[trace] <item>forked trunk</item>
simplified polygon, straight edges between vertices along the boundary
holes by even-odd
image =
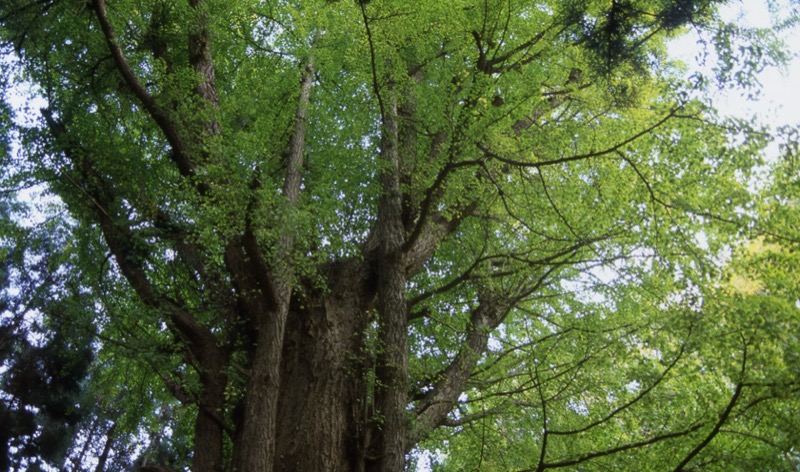
[[[264,439],[241,434],[236,439],[235,449],[242,451],[273,446],[274,459],[271,467],[261,470],[284,471],[363,471],[370,455],[370,417],[375,413],[367,387],[368,371],[374,360],[374,353],[369,353],[364,344],[369,322],[370,305],[375,300],[368,300],[369,289],[362,286],[364,277],[341,275],[337,282],[333,282],[329,292],[322,293],[309,290],[293,298],[286,326],[281,364],[281,381],[273,445],[266,445]],[[245,418],[244,421],[268,421],[268,418]]]

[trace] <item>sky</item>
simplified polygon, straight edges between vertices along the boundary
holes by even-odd
[[[747,119],[755,115],[772,126],[789,125],[800,125],[800,57],[800,27],[796,27],[780,35],[786,44],[789,54],[793,56],[789,63],[783,68],[771,67],[766,69],[758,76],[763,88],[757,101],[749,100],[741,91],[731,90],[714,93],[712,99],[716,108],[724,114]],[[740,25],[762,28],[770,28],[772,21],[765,1],[758,2],[742,0],[731,2],[722,8],[723,18],[736,21]],[[702,52],[696,44],[698,38],[692,34],[673,42],[670,53],[687,63],[689,70],[702,69],[695,59]],[[784,8],[789,7],[790,0],[776,2]]]

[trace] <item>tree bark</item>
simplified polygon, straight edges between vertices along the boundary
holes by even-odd
[[[284,349],[281,389],[278,405],[277,450],[274,471],[351,471],[362,470],[366,452],[366,423],[370,405],[365,394],[365,353],[362,348],[363,334],[367,328],[368,316],[361,277],[344,276],[340,280],[356,283],[340,284],[329,293],[296,297],[287,326]]]
[[[363,470],[367,454],[367,419],[370,413],[370,406],[366,395],[365,366],[369,366],[369,354],[363,350],[364,335],[369,321],[370,306],[374,304],[374,288],[368,285],[369,275],[364,264],[354,261],[330,270],[328,290],[322,291],[309,282],[295,293],[290,304],[285,331],[277,392],[275,397],[263,387],[255,393],[248,391],[248,400],[262,408],[246,410],[243,426],[234,437],[237,460],[235,470],[301,471],[350,471]],[[256,461],[269,461],[264,468],[256,469]],[[276,414],[271,418],[268,409],[273,401]],[[262,431],[256,436],[252,431]]]
[[[304,153],[307,111],[309,106],[313,74],[313,61],[309,59],[301,75],[300,90],[293,129],[286,153],[287,168],[284,181],[283,194],[289,214],[278,240],[276,263],[270,270],[260,256],[260,249],[250,228],[244,240],[244,247],[251,266],[256,267],[258,273],[267,273],[263,283],[254,291],[240,291],[240,297],[250,298],[252,294],[267,294],[267,298],[256,296],[248,304],[250,308],[248,317],[257,333],[255,349],[251,357],[250,374],[244,406],[244,418],[234,459],[235,469],[242,472],[278,469],[283,462],[276,454],[279,414],[280,408],[278,403],[282,390],[281,386],[283,357],[287,321],[291,314],[291,302],[294,291],[294,229],[292,212],[295,208],[299,197]],[[294,470],[313,470],[304,467]]]
[[[405,410],[408,404],[407,383],[408,355],[407,324],[407,304],[405,295],[406,273],[406,259],[403,247],[405,240],[405,231],[402,219],[402,193],[400,183],[401,167],[398,138],[399,122],[396,99],[392,96],[382,110],[383,132],[381,143],[381,155],[382,167],[380,176],[381,196],[379,200],[376,226],[378,238],[377,301],[381,350],[376,368],[377,384],[375,394],[378,416],[373,423],[377,438],[373,448],[375,457],[367,463],[367,471],[384,472],[402,470],[405,460],[405,443],[408,420]]]
[[[246,393],[244,416],[241,431],[238,435],[239,441],[235,444],[234,461],[234,470],[238,472],[251,472],[272,470],[275,454],[275,420],[277,413],[277,401],[279,389],[280,365],[275,363],[276,353],[276,344],[280,347],[280,341],[274,338],[274,331],[263,328],[258,333]]]
[[[217,352],[209,353],[203,364],[199,367],[202,390],[198,404],[198,414],[194,424],[195,444],[195,451],[192,463],[192,472],[219,472],[223,470],[223,452],[224,418],[223,414],[225,405],[224,393],[227,381],[224,371],[224,359],[219,351],[215,350]]]
[[[98,458],[98,462],[95,468],[95,472],[104,472],[107,461],[112,447],[115,440],[114,436],[116,427],[116,422],[112,422],[112,424],[106,434],[106,441],[103,448],[102,452]]]

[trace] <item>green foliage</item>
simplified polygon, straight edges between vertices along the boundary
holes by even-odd
[[[715,80],[754,93],[760,70],[788,59],[772,31],[745,29],[721,22],[715,1],[657,0],[342,2],[207,1],[197,10],[188,2],[121,0],[108,3],[109,38],[94,2],[7,0],[0,8],[0,41],[13,51],[14,84],[30,84],[46,103],[40,114],[15,123],[5,100],[0,112],[0,223],[0,423],[9,425],[0,436],[0,467],[40,465],[84,470],[113,443],[106,467],[121,470],[157,464],[185,470],[196,453],[193,427],[210,374],[174,313],[186,314],[224,355],[222,407],[212,412],[225,431],[223,467],[231,466],[258,334],[242,308],[258,290],[237,278],[236,267],[262,264],[294,290],[285,308],[291,316],[304,317],[336,285],[329,274],[363,263],[372,285],[379,206],[388,194],[381,177],[396,170],[408,274],[403,287],[408,313],[408,413],[417,454],[432,452],[435,470],[689,470],[795,470],[798,463],[800,392],[798,217],[797,130],[783,129],[785,160],[771,168],[771,184],[755,186],[775,130],[720,116],[699,97],[712,81],[699,77],[687,84],[666,54],[666,42],[687,27],[704,32],[719,59]],[[347,377],[363,388],[363,405],[373,406],[383,384],[380,361],[392,348],[381,339],[384,324],[372,294],[352,335],[362,350],[348,354]],[[285,189],[304,73],[313,66],[299,199],[290,203]],[[195,67],[189,38],[201,24],[212,39],[215,102],[200,93],[210,74]],[[466,364],[462,388],[444,401],[453,408],[433,425],[423,421],[435,398]],[[396,104],[398,168],[385,161],[387,120]],[[24,202],[16,194],[28,186],[39,192],[38,201]],[[761,252],[747,252],[745,240],[777,245]],[[383,412],[369,411],[368,425],[384,428]]]

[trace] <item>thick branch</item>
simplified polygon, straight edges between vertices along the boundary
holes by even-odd
[[[108,18],[104,0],[93,0],[91,5],[97,16],[105,39],[119,73],[130,90],[142,105],[145,110],[161,129],[172,149],[172,157],[180,172],[185,177],[194,176],[195,166],[189,157],[185,143],[181,136],[175,123],[170,120],[165,110],[158,106],[155,100],[146,90],[139,81],[129,63],[125,57],[120,46],[115,32]]]
[[[377,257],[374,261],[377,278],[377,309],[379,316],[379,338],[384,348],[377,359],[376,374],[380,387],[375,393],[375,404],[381,417],[381,423],[370,426],[382,430],[383,434],[375,435],[375,442],[370,445],[372,458],[366,464],[367,470],[378,472],[402,470],[405,460],[405,432],[407,428],[405,409],[407,402],[407,367],[408,363],[407,330],[407,307],[405,301],[405,266],[402,248],[405,237],[402,213],[401,166],[398,146],[399,126],[398,107],[392,80],[387,76],[386,89],[388,93],[385,98],[378,76],[376,50],[365,1],[360,6],[369,48],[373,90],[379,105],[382,128],[381,132],[379,181],[381,192],[378,203],[377,221],[373,232],[367,239],[376,245]]]
[[[432,429],[447,422],[447,417],[475,371],[480,356],[485,352],[490,332],[499,326],[516,303],[537,290],[558,270],[558,264],[546,269],[537,280],[530,285],[518,287],[514,295],[501,298],[493,295],[484,294],[478,307],[472,312],[469,330],[466,339],[462,344],[462,349],[456,357],[441,374],[435,377],[440,379],[426,394],[414,410],[417,415],[417,429],[411,433],[408,444],[412,445],[426,436]],[[567,257],[575,254],[590,242],[580,242],[547,259],[552,260],[561,257]]]
[[[377,303],[380,327],[380,339],[384,350],[379,355],[376,372],[381,387],[376,393],[376,405],[382,417],[381,428],[383,432],[375,445],[376,461],[368,466],[368,470],[383,471],[402,470],[405,460],[406,419],[408,354],[407,325],[407,307],[405,297],[405,258],[402,248],[405,230],[402,220],[402,198],[400,182],[400,160],[398,146],[398,120],[396,99],[390,97],[384,111],[381,147],[381,169],[379,179],[382,193],[379,199],[376,227],[378,241],[377,276]]]
[[[191,25],[188,40],[189,60],[190,64],[198,76],[199,82],[194,90],[196,95],[201,98],[200,107],[201,112],[207,107],[213,110],[219,108],[219,99],[217,93],[215,79],[215,68],[212,55],[211,38],[208,28],[208,17],[205,0],[189,0],[190,7],[194,10],[196,17]],[[221,134],[221,128],[216,118],[208,116],[201,122],[208,137],[213,137]]]
[[[304,149],[306,136],[307,116],[311,93],[314,72],[313,59],[309,58],[303,70],[300,86],[300,93],[294,119],[294,127],[286,154],[286,172],[283,189],[283,194],[287,201],[287,208],[289,221],[284,226],[279,238],[277,253],[277,259],[281,265],[276,268],[277,273],[273,275],[277,285],[276,290],[281,303],[288,308],[289,301],[291,294],[291,273],[292,257],[295,241],[295,226],[292,221],[294,217],[293,213],[298,201],[301,187],[301,174],[304,161]]]
[[[197,16],[188,38],[189,54],[189,61],[195,71],[199,76],[200,82],[194,91],[205,101],[215,107],[219,105],[215,82],[215,69],[213,61],[210,35],[208,29],[208,15],[205,9],[205,0],[190,0],[189,4]]]
[[[186,342],[187,356],[197,370],[203,388],[198,401],[200,411],[195,420],[195,439],[205,447],[195,451],[193,470],[200,472],[213,470],[221,463],[223,426],[218,414],[224,401],[223,397],[227,379],[224,369],[226,355],[218,345],[214,333],[202,326],[182,305],[162,296],[150,282],[144,268],[147,260],[146,243],[140,240],[127,223],[126,218],[115,211],[119,206],[108,182],[94,167],[85,150],[71,140],[63,123],[55,121],[46,109],[43,114],[53,136],[63,148],[65,154],[72,163],[80,177],[80,184],[65,174],[67,179],[88,197],[107,245],[114,256],[120,271],[132,287],[144,305],[166,314],[173,330]]]
[[[436,217],[438,216],[432,209],[443,193],[443,187],[447,177],[457,170],[462,168],[481,165],[481,160],[468,160],[466,161],[448,163],[438,174],[432,185],[426,190],[425,197],[420,206],[418,219],[411,233],[403,246],[403,250],[407,252],[413,252],[420,249],[414,247],[418,242],[421,236],[425,233],[429,234],[450,225],[450,221]],[[438,221],[431,222],[434,218]],[[453,219],[456,223],[459,219]]]
[[[302,74],[298,104],[295,114],[294,129],[290,139],[287,155],[287,168],[283,191],[284,195],[292,206],[296,205],[299,196],[301,177],[301,170],[303,165],[307,118],[314,72],[314,60],[310,58],[306,64]]]
[[[46,109],[42,111],[51,133],[81,176],[81,182],[76,182],[67,173],[63,176],[88,198],[95,212],[95,217],[121,272],[145,305],[169,313],[170,318],[179,332],[189,343],[189,348],[197,358],[203,359],[216,349],[215,337],[205,329],[188,313],[173,302],[163,297],[150,283],[143,266],[146,255],[142,249],[148,246],[144,243],[137,243],[135,235],[128,226],[121,223],[125,218],[117,215],[113,208],[114,197],[109,186],[104,184],[106,180],[98,173],[84,151],[71,140],[64,123],[54,119],[50,111]]]
[[[439,380],[414,409],[416,415],[415,430],[410,433],[408,444],[410,446],[425,438],[433,429],[446,422],[447,416],[453,408],[459,396],[463,391],[481,355],[486,349],[490,333],[504,318],[512,306],[502,302],[487,294],[483,296],[478,306],[472,311],[469,330],[460,352],[451,363],[443,372]]]
[[[292,254],[295,241],[295,227],[292,223],[293,214],[299,198],[306,131],[306,122],[313,78],[313,64],[310,59],[305,67],[301,78],[300,91],[293,129],[285,156],[287,166],[283,189],[289,220],[285,221],[279,237],[276,256],[277,265],[270,271],[261,254],[251,223],[248,218],[244,243],[247,261],[235,246],[230,249],[229,261],[232,273],[251,273],[256,277],[237,276],[243,300],[249,305],[255,334],[256,347],[251,359],[251,369],[247,387],[244,418],[240,434],[244,437],[252,437],[261,439],[256,441],[242,441],[242,447],[234,452],[234,460],[237,470],[268,470],[274,467],[276,446],[275,442],[284,335],[293,284]],[[258,286],[253,292],[248,288],[254,281]],[[261,298],[253,299],[252,294],[261,294]],[[247,265],[247,271],[242,272],[243,264]]]

